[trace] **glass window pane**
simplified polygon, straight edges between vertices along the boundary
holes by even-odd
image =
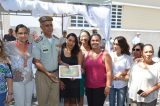
[[[71,24],[72,27],[75,27],[77,25],[75,24]]]
[[[82,19],[84,18],[79,16],[78,19]]]
[[[89,25],[85,24],[84,27],[89,27]]]
[[[71,20],[71,23],[76,23],[76,20]]]
[[[83,24],[78,24],[78,27],[83,27]]]
[[[71,16],[71,19],[76,19],[76,16]]]
[[[83,23],[83,20],[78,20],[78,23]]]

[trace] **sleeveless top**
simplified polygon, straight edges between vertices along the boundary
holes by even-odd
[[[61,78],[61,82],[62,80],[65,85],[65,89],[60,91],[60,96],[61,100],[63,98],[68,98],[66,99],[70,98],[73,98],[77,100],[78,101],[79,101],[80,95],[80,81],[81,80],[77,79],[72,80],[68,78]],[[61,60],[65,63],[69,64],[70,65],[77,65],[78,63],[78,59],[76,55],[70,57],[66,57],[64,54],[64,48],[61,49],[61,54],[60,54],[61,56]]]
[[[76,55],[72,56],[71,54],[71,57],[66,57],[64,54],[64,48],[62,48],[61,51],[61,60],[65,63],[69,64],[70,65],[77,65],[78,64],[78,60]]]
[[[105,87],[106,83],[106,71],[105,64],[104,64],[102,59],[103,53],[102,51],[97,58],[93,60],[92,58],[91,60],[91,56],[90,58],[88,54],[85,60],[85,66],[86,82],[86,87],[89,88],[94,88]],[[88,53],[89,55],[89,52]]]

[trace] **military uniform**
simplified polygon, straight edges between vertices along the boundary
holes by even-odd
[[[33,49],[33,57],[40,60],[41,62],[47,70],[51,72],[57,69],[58,67],[58,54],[59,46],[58,48],[59,42],[58,38],[57,38],[53,36],[52,37],[52,42],[50,43],[48,39],[49,38],[46,38],[43,34],[39,39],[35,41]]]
[[[34,42],[32,51],[33,55],[34,58],[40,60],[40,61],[43,65],[47,71],[52,72],[56,71],[58,68],[58,52],[59,48],[58,46],[59,42],[58,38],[57,38],[54,36],[49,40],[46,36],[42,34],[38,39]],[[39,106],[46,106],[44,105],[51,106],[58,106],[59,102],[59,83],[54,83],[42,72],[37,70],[35,78],[36,83],[36,87],[38,100]],[[49,104],[46,104],[47,103]]]

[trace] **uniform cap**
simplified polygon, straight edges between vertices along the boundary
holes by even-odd
[[[53,18],[50,16],[43,16],[39,18],[39,22],[42,23],[46,21],[53,21]]]

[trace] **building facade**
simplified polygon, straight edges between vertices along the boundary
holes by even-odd
[[[151,1],[147,0],[127,0],[129,1],[123,0],[112,0],[112,6],[111,25],[111,31],[110,36],[113,38],[119,35],[126,37],[128,41],[131,48],[132,48],[133,44],[132,46],[131,42],[136,33],[141,33],[140,37],[142,43],[152,43],[155,49],[155,54],[157,54],[158,47],[160,46],[160,40],[159,42],[160,34],[160,20],[159,22],[160,16],[160,1],[158,0]],[[69,25],[67,30],[69,31],[67,32],[73,32],[79,35],[81,29],[84,29],[89,31],[90,32],[95,28],[89,25],[83,16],[76,15],[70,17]],[[7,15],[2,15],[0,19],[1,24],[2,22],[3,27],[0,28],[2,30],[1,33],[7,33],[9,27],[16,27],[11,25],[11,17]],[[36,27],[40,27],[38,26],[30,26],[34,29],[37,28],[35,29],[39,31],[41,30]],[[95,29],[97,29],[99,33],[101,33],[98,28]]]

